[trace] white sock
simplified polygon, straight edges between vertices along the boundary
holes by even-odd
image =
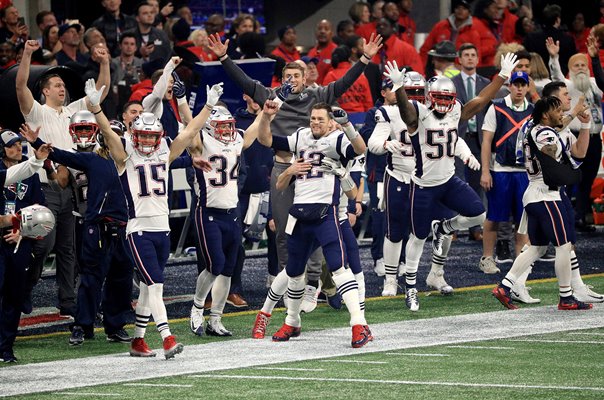
[[[332,273],[333,280],[350,314],[350,326],[359,325],[367,325],[359,304],[359,296],[358,285],[351,270],[343,267],[342,267]]]
[[[452,235],[445,235],[443,240],[442,249],[442,255],[436,255],[433,251],[432,256],[431,272],[441,271],[444,270],[444,264],[448,255],[451,245],[452,239]]]
[[[215,276],[205,269],[199,274],[197,279],[196,286],[196,291],[194,297],[194,305],[198,308],[202,309],[206,299],[212,287],[213,283],[217,276]]]
[[[134,336],[136,338],[143,338],[146,332],[146,328],[151,315],[151,310],[148,303],[148,286],[141,281],[139,284],[139,295],[137,304],[135,312],[136,316]]]
[[[416,237],[412,234],[410,234],[406,247],[406,258],[405,277],[407,289],[414,288],[416,283],[416,279],[419,263],[423,250],[425,239],[420,239]]]
[[[157,283],[152,285],[148,286],[149,298],[149,306],[158,331],[163,339],[171,335],[168,323],[167,313],[163,299],[163,283]]]
[[[289,300],[288,301],[287,315],[285,321],[286,324],[293,327],[301,327],[300,308],[306,284],[304,274],[294,277],[288,277],[287,291]]]
[[[288,284],[288,277],[285,270],[280,271],[273,281],[269,290],[263,306],[261,311],[267,314],[271,315],[278,301],[283,297],[287,290]]]
[[[555,270],[558,281],[561,296],[564,297],[572,294],[572,290],[570,290],[570,294],[568,294],[571,284],[571,260],[570,251],[572,247],[571,243],[567,243],[563,245],[555,247],[556,252],[555,257]]]
[[[532,263],[525,272],[520,275],[516,280],[516,284],[526,286],[526,282],[530,273],[532,272],[532,269],[534,265],[534,263]],[[526,243],[521,250],[521,253],[525,252],[530,246]]]
[[[210,318],[213,319],[219,318],[222,316],[230,288],[231,281],[231,277],[228,277],[221,274],[215,280],[211,290],[212,294],[212,303],[210,313]]]
[[[458,215],[450,219],[443,221],[443,231],[447,234],[455,231],[469,228],[478,225],[482,225],[486,217],[486,212],[474,217],[469,217]]]
[[[574,250],[570,250],[571,262],[571,284],[573,288],[577,288],[582,286],[585,284],[584,283],[581,277],[580,272],[579,263],[576,254]]]
[[[361,311],[364,318],[365,304],[365,283],[364,276],[363,272],[359,273],[354,275],[354,276],[358,286],[359,299],[359,303]]]
[[[383,251],[386,276],[392,276],[396,277],[398,273],[399,263],[402,247],[403,241],[395,242],[391,242],[386,236],[384,239]]]
[[[502,281],[503,285],[509,288],[512,288],[514,284],[518,279],[521,276],[530,268],[533,263],[547,251],[547,246],[530,246],[519,255],[515,259],[511,269]]]

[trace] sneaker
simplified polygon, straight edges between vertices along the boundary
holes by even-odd
[[[190,319],[190,328],[193,333],[198,336],[203,336],[204,324],[205,320],[203,314],[204,310],[193,306],[191,310]]]
[[[287,341],[291,338],[300,336],[301,331],[301,327],[296,327],[290,326],[286,324],[282,324],[284,325],[272,336],[272,340],[277,342]]]
[[[411,311],[415,312],[419,310],[419,304],[418,293],[416,288],[411,288],[406,291],[406,296],[405,301],[406,305],[410,310]]]
[[[382,292],[382,296],[387,297],[389,297],[396,296],[397,292],[398,284],[396,277],[392,276],[386,276],[384,279],[384,287]]]
[[[134,357],[155,357],[156,353],[151,350],[146,343],[143,338],[134,338],[131,343],[129,354]]]
[[[82,327],[77,325],[73,327],[71,335],[69,339],[69,345],[73,346],[77,346],[82,345],[85,339],[84,338],[84,331]]]
[[[176,342],[175,336],[171,335],[166,337],[163,341],[163,346],[165,359],[167,360],[175,357],[176,354],[182,353],[184,348],[183,344]]]
[[[266,329],[270,322],[271,314],[265,313],[261,311],[257,314],[252,333],[252,338],[257,339],[264,339],[265,337]]]
[[[306,285],[305,291],[303,297],[300,307],[300,312],[309,313],[313,311],[317,306],[317,302],[318,296],[320,292],[320,282],[319,287],[315,287],[311,285]]]
[[[432,245],[433,253],[439,256],[443,255],[442,254],[442,246],[445,234],[441,233],[440,229],[442,224],[441,221],[433,220],[431,224],[432,234]]]
[[[505,286],[500,283],[492,291],[493,296],[505,307],[512,310],[519,308],[513,302],[511,295],[511,290]]]
[[[599,294],[590,289],[594,286],[584,284],[577,287],[573,287],[573,296],[579,301],[586,303],[600,303],[604,302],[604,295]]]
[[[132,340],[128,333],[125,329],[121,329],[111,334],[107,334],[107,341],[117,343],[130,343]]]
[[[532,298],[529,293],[530,287],[526,287],[526,286],[522,284],[516,283],[510,291],[511,298],[522,303],[529,304],[533,304],[540,303],[541,300],[537,298]]]
[[[369,337],[369,341],[373,341],[374,339],[374,338],[371,331],[370,330],[368,325],[366,325],[364,326]]]
[[[435,270],[431,269],[428,276],[427,275],[426,282],[427,286],[436,290],[440,291],[441,294],[445,295],[449,295],[453,294],[453,288],[445,281],[444,276],[444,270]]]
[[[353,348],[358,348],[362,347],[370,341],[372,340],[371,333],[366,325],[361,325],[360,324],[352,326],[352,339],[351,343]]]
[[[481,257],[479,264],[479,268],[486,274],[495,274],[500,272],[500,269],[498,268],[496,263],[493,257],[489,256],[487,257]]]
[[[225,328],[221,321],[221,318],[210,318],[206,327],[205,331],[207,335],[212,336],[216,336],[225,337],[232,336],[232,333]]]
[[[3,363],[14,363],[18,362],[18,360],[15,356],[12,350],[7,350],[9,351],[5,351],[1,354],[0,359]]]
[[[506,263],[513,262],[513,259],[510,248],[510,241],[506,240],[498,240],[496,243],[495,255],[495,259],[497,263]]]
[[[337,293],[333,296],[327,296],[327,302],[330,307],[336,310],[340,310],[342,307],[342,298],[339,292],[335,292]]]
[[[227,298],[226,303],[229,304],[234,307],[239,308],[243,308],[248,307],[248,303],[247,302],[240,294],[236,293],[231,293],[233,294],[229,294]]]
[[[385,267],[384,260],[385,259],[381,258],[377,260],[376,260],[374,264],[374,272],[375,272],[377,276],[384,276],[385,274]]]
[[[582,302],[578,300],[572,295],[568,297],[561,297],[558,306],[558,310],[585,310],[590,309],[594,306],[589,303]]]

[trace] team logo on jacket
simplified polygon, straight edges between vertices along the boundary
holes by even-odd
[[[28,185],[23,183],[21,183],[17,185],[16,184],[12,184],[7,187],[8,190],[15,194],[15,195],[19,200],[23,200],[26,194],[28,189]]]

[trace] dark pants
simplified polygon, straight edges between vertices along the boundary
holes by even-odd
[[[585,157],[580,167],[582,174],[582,179],[578,186],[576,196],[576,212],[575,219],[585,223],[585,218],[588,213],[591,213],[591,201],[590,197],[591,189],[594,180],[597,175],[602,157],[602,140],[599,134],[591,134],[590,139],[589,146]]]
[[[371,251],[372,259],[375,261],[383,257],[383,245],[385,232],[384,221],[384,212],[378,209],[378,203],[379,201],[377,191],[377,182],[372,182],[368,180],[368,189],[370,197],[371,223],[372,236]]]
[[[476,171],[471,169],[466,165],[465,165],[458,159],[455,160],[456,166],[456,175],[467,182],[469,186],[473,189],[484,203],[485,194],[483,189],[480,184],[481,170]],[[478,133],[470,132],[465,133],[465,140],[473,155],[479,160],[481,160],[481,147],[478,135]],[[468,229],[470,232],[481,231],[481,226],[475,226]],[[463,170],[463,173],[459,174],[457,172],[460,165]]]

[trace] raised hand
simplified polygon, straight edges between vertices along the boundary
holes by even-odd
[[[228,38],[223,44],[218,33],[208,36],[208,47],[217,57],[221,57],[227,53],[228,44],[230,43]]]
[[[392,91],[394,92],[399,88],[403,86],[405,75],[406,69],[399,70],[398,66],[396,61],[388,61],[385,66],[385,70],[384,75],[388,78],[393,81],[393,86]]]
[[[87,96],[91,106],[98,106],[100,103],[102,95],[105,89],[105,84],[98,90],[96,88],[96,84],[93,78],[86,80],[85,87],[85,92]]]
[[[39,127],[34,132],[27,123],[23,123],[19,129],[20,134],[30,143],[32,143],[36,141],[39,135],[39,134],[41,127]]]
[[[37,150],[34,150],[35,157],[39,160],[43,160],[47,159],[48,156],[52,150],[52,144],[48,143],[46,143],[38,148]]]
[[[206,86],[207,98],[206,104],[212,106],[212,107],[216,105],[220,98],[220,97],[223,93],[223,82],[214,85],[210,88],[207,84]]]
[[[570,114],[579,116],[579,114],[581,114],[589,110],[589,105],[585,103],[585,96],[581,95],[577,103],[573,108]]]
[[[291,76],[276,90],[276,95],[280,100],[284,102],[291,93],[292,93],[293,89],[292,79]]]
[[[597,39],[593,34],[594,33],[590,33],[587,38],[587,49],[590,56],[591,57],[597,57],[599,52],[598,40]]]
[[[109,63],[110,61],[109,53],[107,48],[103,45],[99,44],[93,47],[92,59],[96,62],[100,64],[101,63]]]
[[[186,95],[186,88],[184,82],[179,78],[178,74],[174,71],[173,70],[172,75],[174,81],[173,85],[172,90],[176,98],[180,99],[185,97]]]
[[[382,46],[383,46],[382,41],[383,39],[380,34],[372,33],[368,42],[363,38],[363,51],[365,55],[369,57],[369,59],[373,58],[377,53]]]
[[[39,43],[37,40],[28,40],[25,42],[24,53],[31,55],[34,52],[40,48],[40,44]]]
[[[267,100],[264,104],[263,109],[264,110],[262,110],[264,114],[270,116],[276,114],[279,110],[279,106],[277,102],[271,100]]]
[[[332,107],[333,113],[332,111],[333,118],[335,122],[342,126],[343,126],[349,122],[348,113],[347,115],[346,111],[341,108],[337,107]]]
[[[174,11],[174,7],[172,3],[173,2],[170,2],[164,6],[160,11],[160,12],[164,17],[168,17]]]
[[[504,55],[501,59],[501,66],[499,74],[500,77],[506,80],[510,77],[515,67],[519,63],[515,54],[510,52]]]
[[[559,41],[554,41],[552,37],[547,37],[545,45],[550,57],[555,57],[558,55],[560,50],[560,46]]]

